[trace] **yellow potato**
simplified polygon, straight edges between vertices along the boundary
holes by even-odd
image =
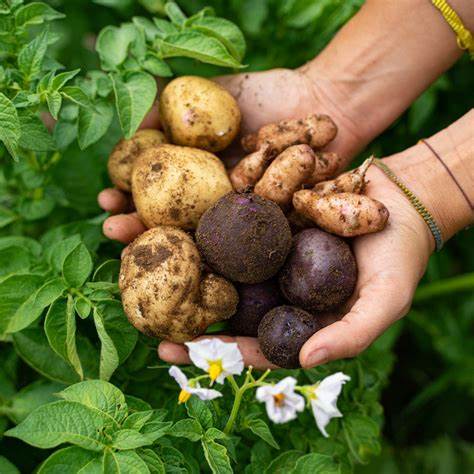
[[[241,115],[236,101],[225,89],[216,83],[200,77],[190,76],[185,76],[172,80],[161,93],[159,108],[161,122],[170,141],[175,144],[195,147],[214,152],[222,150],[228,146],[236,136],[239,130]]]
[[[131,178],[133,165],[136,158],[140,153],[146,149],[158,146],[167,142],[165,135],[161,131],[153,129],[144,129],[136,132],[132,138],[120,140],[113,150],[108,161],[108,170],[110,178],[116,187],[122,190],[131,192]]]
[[[228,318],[235,313],[238,301],[238,295],[233,285],[222,277],[212,274],[201,275],[201,258],[191,237],[183,231],[175,227],[160,226],[149,230],[140,236],[125,250],[122,260],[119,281],[124,309],[130,322],[140,331],[150,336],[157,337],[176,342],[188,341],[203,333],[209,325]]]
[[[232,187],[223,164],[216,156],[208,152],[194,148],[166,144],[156,148],[148,149],[138,156],[135,162],[132,177],[132,192],[134,201],[138,214],[146,226],[150,228],[160,225],[171,225],[186,229],[194,229],[203,213],[217,201],[222,196],[232,191]]]

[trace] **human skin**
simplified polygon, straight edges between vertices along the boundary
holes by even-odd
[[[454,34],[436,9],[427,0],[369,0],[316,59],[296,71],[280,69],[265,72],[217,78],[237,99],[243,115],[243,132],[255,131],[263,124],[286,118],[302,117],[312,112],[328,113],[339,127],[338,136],[327,150],[340,152],[346,163],[369,142],[395,120],[436,78],[453,64],[462,53],[457,46]],[[400,190],[377,168],[371,167],[368,172],[369,185],[366,194],[384,203],[390,211],[389,226],[382,232],[354,239],[354,250],[359,268],[358,286],[343,318],[320,331],[307,342],[300,353],[301,365],[309,367],[339,358],[357,355],[391,324],[407,312],[419,280],[423,274],[434,245],[429,229]],[[430,150],[423,143],[385,159],[398,176],[417,194],[434,216],[446,239],[472,221],[472,211],[452,180]],[[474,113],[470,112],[458,123],[432,138],[430,142],[451,166],[464,189],[474,189],[472,163]],[[109,217],[104,224],[104,233],[109,237],[127,243],[145,229],[134,214]],[[270,366],[261,354],[256,339],[237,337],[238,342],[247,364],[262,368]],[[189,362],[184,346],[161,342],[159,349],[160,358],[175,363]],[[126,199],[115,191],[104,190],[99,197],[99,202],[105,210],[120,213]],[[469,28],[474,29],[474,3],[467,0],[450,1]]]

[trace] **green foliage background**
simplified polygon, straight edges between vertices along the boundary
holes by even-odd
[[[101,237],[100,225],[104,218],[96,203],[96,194],[108,184],[105,165],[109,151],[122,134],[115,117],[106,135],[83,152],[75,142],[64,144],[58,157],[50,156],[33,168],[30,160],[13,164],[6,152],[1,159],[0,195],[0,334],[7,314],[20,303],[9,295],[39,291],[33,281],[30,289],[21,278],[4,285],[10,274],[35,271],[54,280],[61,273],[79,284],[84,297],[81,307],[81,295],[68,293],[60,302],[49,307],[48,296],[37,297],[22,313],[39,313],[34,323],[0,339],[0,422],[0,455],[7,458],[23,472],[30,472],[53,452],[36,448],[1,433],[24,420],[33,409],[54,399],[53,394],[80,380],[81,370],[90,378],[108,379],[123,392],[143,399],[154,408],[169,409],[165,424],[190,419],[222,429],[222,421],[218,412],[202,415],[203,407],[176,407],[176,387],[164,370],[146,368],[157,363],[153,342],[134,333],[120,342],[118,334],[128,330],[116,319],[115,264],[122,247]],[[342,370],[353,377],[340,403],[345,421],[333,423],[332,437],[326,441],[317,432],[311,417],[304,414],[298,421],[282,427],[271,427],[275,442],[256,433],[254,420],[263,417],[261,407],[246,399],[238,431],[241,442],[223,440],[232,460],[235,445],[237,464],[233,464],[236,472],[330,472],[304,470],[304,462],[296,463],[306,453],[320,453],[332,457],[341,472],[382,473],[468,473],[474,469],[474,434],[471,421],[474,417],[474,272],[474,230],[470,229],[453,238],[442,252],[432,257],[411,312],[359,358],[308,371],[291,371],[302,381],[314,381],[329,372]],[[217,15],[233,21],[241,28],[247,40],[246,71],[262,70],[274,67],[295,67],[312,58],[361,5],[362,0],[180,0],[179,4],[189,16],[205,6],[213,6]],[[52,0],[48,3],[67,16],[50,26],[60,40],[51,48],[53,57],[70,71],[81,67],[81,74],[99,68],[98,57],[91,45],[102,28],[127,21],[134,15],[164,15],[164,2],[157,0]],[[384,156],[403,149],[450,124],[474,105],[472,65],[465,56],[415,102],[411,108],[363,153]],[[167,472],[207,472],[208,467],[199,446],[183,438],[169,440],[165,435],[155,450],[166,464]],[[77,349],[67,346],[69,365],[59,357],[66,336],[47,330],[55,324],[55,314],[67,314],[66,307],[73,299],[79,316]],[[174,74],[187,73],[209,75],[223,72],[222,68],[175,57],[168,62]],[[73,269],[66,275],[63,266],[72,251],[93,258],[95,270],[76,271],[76,261],[87,268],[86,256],[72,262]],[[131,351],[103,354],[109,337],[119,348],[127,340]],[[0,472],[17,472],[1,457]],[[14,236],[36,239],[8,241]],[[219,409],[225,412],[229,408],[224,401]],[[383,440],[378,432],[383,425]],[[278,452],[272,442],[281,445]],[[99,347],[104,360],[99,361]],[[201,443],[215,443],[213,438]]]

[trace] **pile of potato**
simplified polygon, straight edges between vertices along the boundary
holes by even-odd
[[[109,175],[117,187],[132,194],[138,215],[149,229],[128,246],[123,255],[119,281],[125,311],[131,323],[144,334],[182,343],[206,332],[209,325],[230,318],[230,330],[237,335],[258,336],[264,356],[281,367],[298,367],[298,352],[304,342],[322,326],[319,313],[336,309],[346,302],[353,292],[357,278],[356,261],[345,238],[383,230],[389,214],[384,205],[364,195],[365,173],[371,162],[329,181],[339,170],[341,163],[337,155],[322,150],[336,136],[337,127],[327,115],[312,115],[302,120],[290,120],[262,127],[257,133],[243,137],[242,146],[248,153],[229,173],[215,153],[224,150],[238,135],[241,117],[237,103],[225,89],[210,80],[189,76],[171,80],[160,97],[160,121],[164,131],[140,130],[132,139],[118,142],[109,159]]]

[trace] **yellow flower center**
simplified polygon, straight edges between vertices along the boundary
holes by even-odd
[[[220,376],[223,371],[222,363],[220,359],[215,361],[208,361],[209,363],[208,373],[210,377],[212,383]]]
[[[284,404],[285,396],[283,393],[278,393],[280,394],[273,395],[274,401],[276,406],[280,407],[281,406]]]
[[[189,392],[183,389],[182,389],[179,394],[178,399],[178,403],[181,404],[186,402],[190,399],[191,395]]]

